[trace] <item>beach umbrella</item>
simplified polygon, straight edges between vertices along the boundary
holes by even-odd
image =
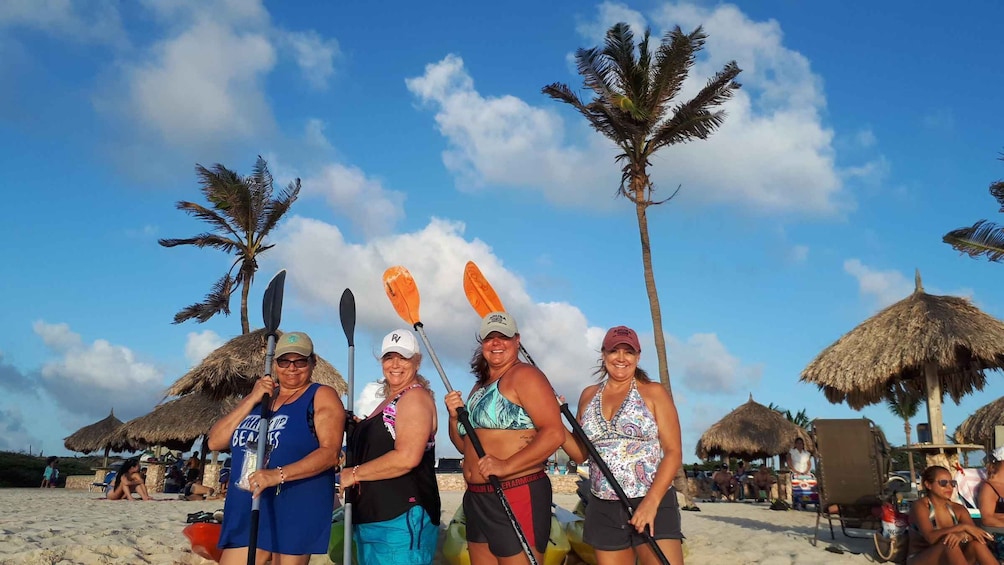
[[[814,451],[814,443],[806,430],[790,421],[779,412],[754,401],[751,393],[748,401],[735,409],[705,431],[697,443],[696,453],[702,460],[717,456],[738,456],[748,461],[770,457],[788,452],[792,447],[796,438],[802,438],[808,451]]]
[[[195,392],[159,404],[148,414],[131,420],[120,428],[116,434],[131,441],[148,445],[161,445],[173,450],[188,451],[197,438],[208,433],[210,429],[217,421],[235,408],[241,398],[234,396],[218,400],[205,393]]]
[[[1004,396],[994,401],[978,409],[960,424],[953,435],[957,442],[980,444],[990,449],[995,445],[995,426],[1004,426]]]
[[[985,370],[1004,368],[1004,323],[980,311],[967,298],[925,294],[918,270],[915,281],[915,291],[909,296],[872,316],[821,352],[802,372],[800,380],[817,385],[831,403],[845,402],[855,409],[882,401],[895,383],[926,397],[929,422],[935,444],[945,444],[941,409],[943,397],[946,393],[957,403],[964,396],[976,390],[982,390],[986,383]]]
[[[64,439],[64,446],[68,450],[87,454],[96,451],[104,450],[104,467],[107,467],[109,452],[132,451],[140,447],[123,437],[114,434],[124,423],[116,417],[112,408],[108,417],[89,425],[83,427]]]
[[[264,365],[267,343],[265,329],[260,329],[253,332],[235,337],[208,355],[205,359],[179,379],[167,390],[166,396],[181,396],[196,392],[202,392],[217,400],[235,396],[243,397],[251,391],[255,379],[261,376]],[[312,381],[331,386],[342,396],[347,392],[347,386],[341,374],[328,362],[319,356],[312,377]],[[284,332],[276,331],[279,336]]]

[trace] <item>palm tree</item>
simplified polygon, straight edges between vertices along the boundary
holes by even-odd
[[[943,237],[943,241],[961,252],[976,258],[982,255],[992,262],[1000,262],[1004,257],[1004,227],[987,220],[979,220],[973,226],[952,230]],[[999,180],[990,184],[989,191],[1001,206],[999,212],[1004,212],[1004,181]],[[999,158],[1004,162],[1004,154]]]
[[[574,107],[586,118],[592,127],[615,143],[620,151],[614,161],[622,164],[622,177],[617,193],[634,204],[640,234],[644,278],[650,306],[661,383],[671,391],[661,312],[653,271],[647,215],[647,208],[668,201],[675,193],[662,200],[653,200],[655,188],[648,172],[651,157],[661,148],[695,139],[706,139],[724,122],[725,113],[717,109],[741,86],[734,81],[741,71],[734,61],[727,64],[690,100],[679,103],[676,99],[707,37],[700,27],[686,35],[677,27],[665,35],[654,55],[649,48],[650,31],[646,31],[636,48],[633,34],[626,23],[619,23],[607,30],[604,48],[580,49],[576,51],[577,67],[586,87],[596,95],[587,105],[565,84],[555,83],[542,88],[544,94]]]
[[[907,449],[911,444],[911,430],[910,419],[916,416],[922,401],[921,396],[916,392],[908,389],[900,383],[894,383],[887,393],[886,400],[887,407],[894,415],[904,421],[904,429]],[[916,480],[913,453],[908,451],[908,456],[911,488]]]
[[[248,301],[249,289],[258,266],[257,257],[275,245],[265,243],[265,239],[297,198],[300,188],[300,179],[296,179],[274,197],[273,179],[263,158],[259,155],[251,176],[243,177],[220,164],[215,164],[211,170],[197,164],[196,173],[199,178],[203,195],[209,203],[209,207],[186,201],[178,201],[177,208],[209,224],[212,231],[183,239],[160,239],[159,244],[165,247],[184,245],[215,248],[236,256],[228,272],[212,286],[204,301],[185,307],[174,316],[175,324],[195,319],[202,324],[218,313],[230,314],[230,295],[235,287],[241,287],[241,321],[243,334],[249,334]]]
[[[639,230],[645,284],[649,300],[661,383],[672,393],[671,389],[661,311],[653,270],[647,215],[647,208],[670,200],[676,193],[662,200],[653,200],[655,189],[648,172],[651,157],[661,148],[696,139],[706,139],[724,122],[725,113],[717,109],[741,86],[733,80],[742,72],[733,60],[706,83],[693,99],[682,102],[675,101],[707,37],[700,27],[686,35],[678,26],[664,36],[654,55],[649,48],[650,30],[635,46],[633,34],[626,23],[617,23],[607,31],[605,47],[576,50],[577,67],[586,87],[594,92],[594,98],[586,105],[566,84],[554,83],[541,89],[544,94],[574,107],[585,117],[592,127],[615,143],[621,152],[615,157],[615,163],[623,163],[621,181],[616,194],[624,197],[634,204]],[[688,493],[686,476],[682,465],[673,481],[679,491],[685,493],[686,509],[694,508]]]

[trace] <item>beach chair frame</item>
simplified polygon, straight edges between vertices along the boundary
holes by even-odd
[[[857,535],[848,532],[847,527],[859,529],[863,527],[866,520],[859,516],[848,515],[852,509],[869,515],[874,507],[881,505],[885,482],[891,464],[890,447],[882,432],[870,419],[814,419],[810,428],[817,450],[817,482],[819,490],[819,500],[813,545],[818,542],[820,521],[825,515],[831,532],[831,539],[835,539],[834,520],[839,521],[843,535],[850,537],[871,537],[872,533]],[[882,523],[876,520],[876,528]]]

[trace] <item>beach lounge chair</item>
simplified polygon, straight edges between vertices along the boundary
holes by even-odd
[[[92,482],[88,487],[89,493],[94,487],[98,487],[104,492],[106,492],[109,486],[115,481],[116,471],[109,471],[105,476],[102,482]]]
[[[882,432],[868,418],[853,419],[817,419],[812,422],[811,429],[817,449],[819,500],[813,545],[818,541],[820,520],[825,516],[829,523],[831,538],[835,539],[833,520],[839,520],[843,534],[850,537],[871,537],[871,533],[864,535],[851,535],[846,528],[862,528],[874,508],[880,506],[886,478],[891,461],[890,448]],[[875,520],[876,528],[880,527],[880,522]]]

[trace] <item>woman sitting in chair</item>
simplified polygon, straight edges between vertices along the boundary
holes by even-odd
[[[131,459],[123,462],[116,476],[115,481],[111,489],[107,495],[107,500],[119,500],[123,499],[133,501],[133,493],[137,493],[141,496],[142,500],[153,500],[148,491],[143,478],[140,472],[138,459]]]
[[[922,474],[922,485],[926,494],[914,502],[910,511],[909,552],[906,565],[954,565],[961,564],[998,565],[987,544],[993,537],[975,525],[965,507],[951,500],[956,483],[948,469],[940,466],[930,466]]]
[[[977,500],[982,522],[982,527],[994,536],[993,551],[998,560],[1004,560],[1004,495],[1004,474],[1002,470],[1004,459],[1004,447],[1000,447],[990,452],[986,467],[987,477],[980,489]]]

